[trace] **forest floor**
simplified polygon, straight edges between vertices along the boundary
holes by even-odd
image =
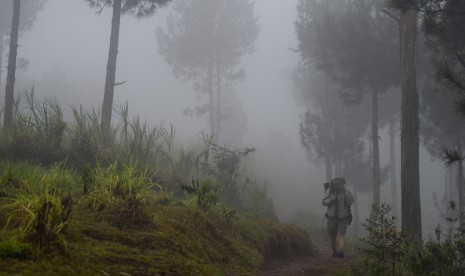
[[[353,249],[345,249],[345,258],[333,258],[331,248],[321,242],[315,241],[315,247],[313,256],[297,259],[295,259],[283,264],[276,264],[265,267],[259,271],[257,275],[262,276],[269,276],[288,275],[299,276],[310,275],[314,276],[333,275],[335,274],[337,269],[355,259],[360,254]]]

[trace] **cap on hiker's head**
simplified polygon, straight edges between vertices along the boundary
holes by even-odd
[[[344,184],[345,184],[345,178],[341,177],[334,177],[332,181],[333,183]]]

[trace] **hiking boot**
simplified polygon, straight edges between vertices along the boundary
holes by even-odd
[[[337,257],[342,258],[344,258],[344,252],[343,251],[339,251],[337,254]],[[334,254],[333,255],[334,257]]]
[[[333,252],[332,257],[334,258],[338,258],[339,256],[338,252]]]

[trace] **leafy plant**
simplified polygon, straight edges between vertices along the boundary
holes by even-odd
[[[218,201],[217,188],[212,179],[206,178],[200,185],[197,179],[197,181],[192,180],[192,183],[189,185],[181,185],[181,188],[189,194],[194,195],[196,200],[197,205],[205,212],[209,212],[210,208],[216,205]]]
[[[247,148],[231,150],[225,147],[221,147],[213,144],[212,148],[213,156],[213,160],[215,167],[215,176],[219,183],[221,183],[221,187],[220,196],[223,201],[232,206],[240,206],[240,194],[238,184],[238,172],[242,159],[255,152],[255,148]]]
[[[429,275],[465,275],[465,229],[461,226],[458,227],[444,234],[439,226],[435,230],[435,236],[426,242],[422,251],[419,260],[415,261],[407,260],[411,271],[416,274]],[[454,224],[458,221],[456,217],[452,218],[447,217],[446,220],[450,223]],[[449,203],[449,208],[452,212],[457,208],[453,201]]]
[[[377,275],[383,275],[387,271],[391,271],[395,276],[399,268],[401,259],[408,254],[408,243],[411,242],[409,237],[405,232],[397,230],[395,224],[396,218],[389,214],[392,209],[392,207],[387,204],[383,203],[381,204],[373,204],[373,216],[364,223],[362,225],[368,233],[368,237],[361,239],[362,245],[359,249],[363,255],[367,257],[366,261],[368,265],[372,270],[371,272]]]
[[[227,224],[231,224],[233,220],[237,220],[238,218],[238,214],[236,209],[230,208],[226,206],[223,206],[221,209],[221,211],[222,217]]]

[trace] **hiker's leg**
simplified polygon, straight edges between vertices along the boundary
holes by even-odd
[[[333,253],[336,252],[337,252],[337,233],[332,233],[330,234],[331,242],[331,246]]]
[[[338,231],[337,240],[337,245],[338,251],[344,251],[345,243],[345,233],[343,234],[339,232]]]
[[[337,237],[338,227],[338,223],[337,221],[330,218],[327,218],[327,232],[330,238],[331,242],[331,247],[333,251],[333,253],[337,252]]]
[[[338,253],[339,251],[342,258],[345,246],[345,239],[348,222],[347,220],[342,220],[338,222],[337,241],[337,245]]]

